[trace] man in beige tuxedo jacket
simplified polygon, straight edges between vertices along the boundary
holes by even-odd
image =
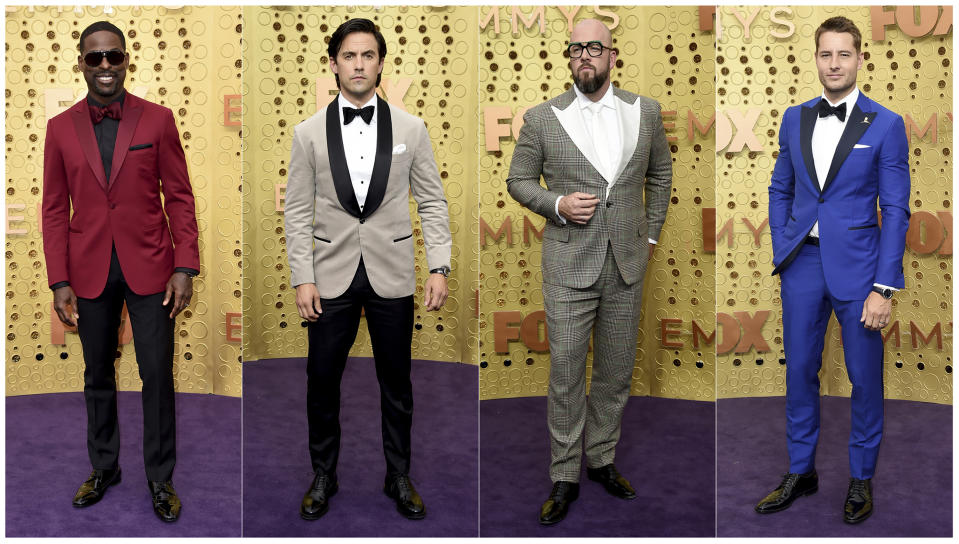
[[[383,444],[386,461],[385,492],[396,501],[399,512],[411,520],[425,517],[425,506],[410,480],[410,432],[412,421],[411,351],[415,282],[414,243],[409,207],[409,194],[417,201],[430,271],[423,304],[429,310],[438,310],[446,300],[451,251],[451,240],[447,204],[424,122],[375,96],[386,53],[386,42],[371,20],[350,18],[331,35],[328,53],[340,93],[329,106],[295,127],[286,196],[285,217],[287,251],[299,315],[308,321],[307,400],[310,454],[315,476],[301,503],[300,517],[314,521],[327,512],[330,498],[337,490],[336,469],[340,439],[339,414],[339,384],[350,349],[356,337],[361,311],[365,309],[381,394]]]
[[[509,192],[518,202],[548,219],[543,232],[542,261],[543,290],[551,363],[548,397],[548,424],[551,440],[550,476],[555,486],[540,512],[540,522],[547,526],[561,521],[578,495],[584,437],[588,478],[600,482],[610,494],[625,499],[635,499],[635,492],[613,464],[622,415],[629,393],[637,344],[643,275],[666,216],[672,180],[671,158],[657,101],[612,87],[608,74],[617,61],[609,29],[597,20],[583,20],[573,30],[568,48],[574,85],[570,90],[527,111],[512,158],[507,183]],[[592,332],[594,352],[590,399],[586,399],[586,356]]]

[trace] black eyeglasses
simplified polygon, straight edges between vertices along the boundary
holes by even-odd
[[[117,66],[123,63],[125,59],[125,52],[115,49],[114,50],[104,51],[92,51],[87,53],[83,58],[86,65],[90,67],[95,67],[99,66],[105,57],[110,65]]]
[[[605,46],[599,41],[584,42],[586,43],[574,42],[570,43],[567,49],[569,54],[570,58],[580,58],[585,50],[590,57],[598,57],[602,55],[604,50],[613,49]]]

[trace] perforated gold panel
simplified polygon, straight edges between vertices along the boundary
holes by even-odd
[[[79,339],[74,332],[65,332],[52,309],[52,295],[47,285],[39,222],[39,206],[42,195],[42,154],[47,120],[86,95],[86,86],[77,66],[79,32],[96,20],[109,20],[125,31],[130,60],[126,83],[127,91],[171,108],[176,117],[193,184],[200,235],[201,275],[194,280],[194,296],[190,307],[178,316],[174,370],[177,391],[239,396],[241,392],[239,326],[240,299],[240,207],[239,126],[224,126],[224,96],[240,94],[240,8],[207,7],[29,8],[7,8],[5,23],[6,37],[6,290],[6,390],[9,395],[83,390],[83,363]],[[140,386],[132,340],[120,346],[117,372],[119,389],[138,390]]]
[[[912,190],[912,217],[904,261],[907,288],[895,295],[891,325],[886,328],[885,389],[887,397],[949,404],[952,400],[952,211],[952,49],[951,10],[946,14],[938,7],[767,7],[720,7],[722,33],[718,49],[718,120],[726,125],[719,130],[717,191],[718,311],[718,395],[722,398],[785,394],[785,374],[778,278],[770,276],[772,256],[767,219],[768,203],[767,190],[778,147],[779,123],[786,108],[822,94],[815,64],[815,30],[826,18],[841,15],[851,18],[862,31],[865,62],[858,76],[859,87],[867,96],[905,117],[909,135]],[[834,317],[829,326],[821,376],[823,394],[848,396],[851,392],[839,340],[839,330]]]
[[[714,196],[714,135],[711,120],[714,113],[714,37],[709,9],[693,7],[516,7],[480,8],[481,52],[479,84],[482,114],[480,168],[481,231],[480,300],[480,394],[482,399],[546,395],[549,372],[549,355],[546,343],[541,286],[541,231],[546,220],[521,206],[508,195],[505,182],[515,142],[526,109],[564,92],[572,83],[565,50],[572,25],[583,18],[599,18],[612,28],[613,44],[620,53],[612,75],[613,85],[660,101],[673,155],[673,194],[667,220],[645,279],[642,318],[631,394],[703,400],[714,400],[714,352],[712,340],[714,317],[714,256],[704,250],[704,210],[712,209]]]
[[[477,210],[476,167],[476,8],[410,7],[301,7],[281,8],[245,7],[248,68],[244,82],[245,183],[243,224],[245,264],[244,276],[245,360],[307,355],[307,336],[295,306],[295,291],[291,286],[283,232],[282,197],[287,177],[293,127],[332,101],[336,88],[326,52],[328,38],[346,18],[364,17],[374,21],[385,36],[388,51],[382,76],[381,97],[425,120],[448,199],[453,240],[450,297],[439,312],[426,312],[422,304],[424,283],[428,273],[421,231],[412,198],[418,288],[415,297],[415,329],[412,348],[413,358],[475,363],[476,344]],[[362,357],[373,354],[364,322],[351,353]]]

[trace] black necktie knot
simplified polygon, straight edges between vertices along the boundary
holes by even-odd
[[[344,126],[350,124],[357,116],[361,117],[366,124],[370,124],[374,114],[374,105],[370,105],[363,108],[359,108],[343,107]]]
[[[823,118],[834,115],[838,118],[840,122],[844,122],[846,117],[846,103],[844,102],[834,107],[829,104],[827,100],[823,98],[820,102],[819,107],[819,117]]]

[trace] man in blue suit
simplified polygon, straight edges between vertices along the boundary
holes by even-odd
[[[790,467],[781,484],[755,507],[758,513],[773,513],[787,508],[797,497],[814,493],[819,488],[814,459],[820,426],[819,372],[829,314],[834,311],[840,324],[846,366],[852,385],[852,421],[849,445],[850,482],[844,509],[844,522],[859,523],[873,513],[871,479],[875,471],[883,425],[883,342],[880,330],[889,322],[893,292],[904,287],[902,263],[908,226],[910,185],[907,140],[903,118],[866,97],[856,87],[856,75],[863,62],[860,31],[848,18],[836,17],[824,21],[816,33],[816,65],[824,89],[822,97],[785,110],[779,135],[780,149],[769,187],[769,221],[774,253],[774,274],[780,274],[787,391],[787,438]],[[880,229],[877,204],[883,220]]]

